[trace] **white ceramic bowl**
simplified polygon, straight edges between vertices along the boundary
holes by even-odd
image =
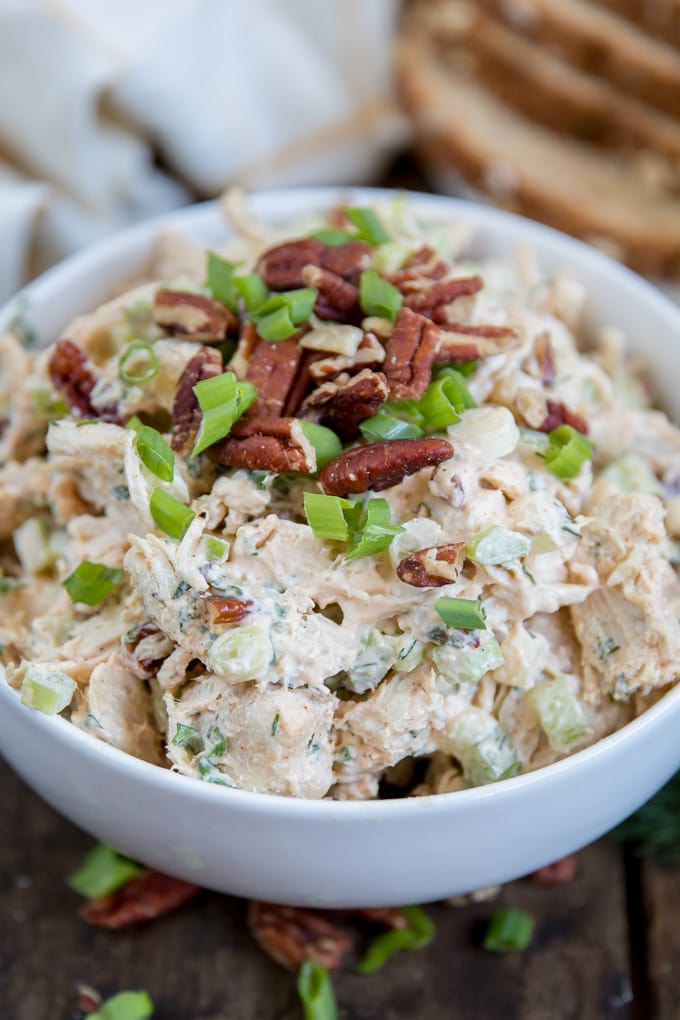
[[[151,866],[217,890],[272,901],[332,907],[387,905],[427,901],[513,879],[587,844],[611,828],[641,804],[680,766],[680,686],[637,720],[593,746],[541,770],[493,785],[439,796],[377,802],[302,801],[221,788],[172,773],[133,758],[93,738],[62,719],[44,716],[22,705],[15,693],[0,681],[0,747],[9,762],[38,794],[83,829]],[[471,254],[511,257],[518,244],[534,247],[546,272],[565,268],[588,287],[588,314],[592,321],[622,326],[630,336],[632,350],[646,357],[656,377],[661,401],[680,421],[680,312],[651,286],[596,251],[550,229],[491,208],[440,197],[412,195],[412,202],[427,215],[456,220],[477,228]],[[221,243],[228,231],[215,203],[191,208],[124,233],[63,263],[33,284],[20,296],[42,343],[52,341],[72,317],[103,302],[114,288],[142,271],[156,236],[165,228],[181,229],[210,246]],[[339,193],[331,189],[265,192],[252,198],[254,212],[272,221],[288,219],[337,202]],[[359,204],[380,196],[381,192],[358,188],[351,199]],[[18,305],[14,302],[0,314],[0,333],[8,325]]]

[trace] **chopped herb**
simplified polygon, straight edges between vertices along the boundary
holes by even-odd
[[[596,643],[595,651],[600,661],[605,661],[610,656],[620,650],[620,646],[614,644],[612,637],[605,637]]]
[[[12,577],[0,577],[0,595],[6,595],[24,586],[24,582]]]
[[[568,533],[578,539],[583,538],[580,532],[566,525],[562,525],[562,530]]]
[[[532,584],[536,584],[536,581],[533,575],[525,563],[521,563],[521,568],[524,574],[528,577]]]
[[[130,497],[130,493],[129,489],[127,485],[122,484],[114,487],[112,491],[116,499],[120,501],[128,500]]]
[[[177,599],[184,595],[191,587],[189,583],[183,580],[178,583],[178,584],[172,596],[172,600]]]
[[[199,732],[194,728],[185,724],[179,723],[172,741],[172,745],[184,748],[195,755],[198,754],[204,750],[204,744]]]
[[[271,729],[271,736],[275,737],[278,730],[280,718],[280,713],[279,715],[278,711],[274,717]]]

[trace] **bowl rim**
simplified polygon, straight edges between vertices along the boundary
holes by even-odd
[[[384,800],[360,800],[306,799],[211,784],[137,758],[85,732],[60,716],[47,716],[21,703],[18,692],[9,686],[0,665],[0,703],[22,714],[38,734],[72,747],[78,755],[108,763],[113,771],[157,789],[190,800],[197,799],[224,809],[231,805],[304,819],[321,811],[331,817],[365,816],[398,819],[425,811],[448,812],[503,797],[518,798],[537,784],[558,783],[567,771],[575,782],[599,760],[614,757],[620,745],[644,740],[647,731],[653,732],[659,717],[679,709],[680,684],[666,692],[654,705],[616,731],[556,762],[493,784],[444,793]],[[483,203],[402,189],[327,186],[265,189],[247,195],[248,205],[256,216],[281,222],[288,204],[294,205],[288,216],[298,215],[298,202],[308,210],[338,202],[384,200],[403,197],[420,208],[450,212],[445,218],[483,227],[501,226],[511,233],[522,231],[516,243],[547,242],[586,268],[591,265],[613,276],[618,287],[632,289],[635,297],[656,307],[657,313],[680,333],[680,309],[653,284],[590,245],[546,225]],[[0,309],[0,332],[8,328],[25,301],[33,303],[56,285],[77,280],[80,272],[92,270],[93,263],[106,264],[150,241],[166,230],[187,232],[222,218],[218,199],[186,206],[115,233],[56,264],[21,290]],[[270,207],[281,210],[282,216],[267,211]]]

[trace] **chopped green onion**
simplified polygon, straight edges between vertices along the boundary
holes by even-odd
[[[390,237],[374,210],[368,207],[342,207],[345,215],[357,229],[357,238],[363,240],[372,245],[378,245],[389,241]]]
[[[591,734],[583,708],[575,694],[571,690],[565,677],[559,676],[552,680],[538,684],[527,693],[528,698],[534,707],[552,748],[559,751],[569,750],[574,744],[582,741]]]
[[[534,920],[530,915],[523,911],[513,908],[496,911],[492,917],[483,942],[484,948],[496,952],[505,952],[525,949],[529,944],[532,938],[534,930]]]
[[[206,554],[209,561],[213,563],[220,564],[224,563],[228,557],[230,546],[228,541],[209,535],[202,536],[202,542],[206,550]]]
[[[324,228],[311,232],[307,236],[319,240],[323,243],[330,246],[339,246],[355,239],[357,235],[341,228]]]
[[[111,894],[137,876],[142,870],[140,865],[105,844],[98,844],[87,856],[79,868],[68,880],[70,887],[85,898],[92,899]]]
[[[57,715],[69,706],[76,689],[76,683],[68,675],[53,671],[44,671],[36,667],[29,666],[23,679],[21,687],[21,701],[30,707],[49,715]]]
[[[269,296],[269,291],[263,277],[258,273],[255,272],[244,276],[238,276],[234,277],[234,284],[243,298],[245,304],[248,311],[253,311],[263,305],[267,300]]]
[[[141,420],[137,415],[133,415],[127,422],[125,425],[125,429],[130,430],[137,432],[142,428],[143,424]]]
[[[388,548],[394,537],[404,531],[403,527],[391,524],[391,511],[388,502],[382,498],[370,498],[367,503],[356,527],[351,534],[349,547],[345,557],[348,560],[374,554]]]
[[[352,501],[340,497],[310,492],[303,493],[305,515],[314,534],[318,539],[333,541],[347,541],[349,537],[349,527],[343,511],[349,509],[354,505]]]
[[[447,626],[465,630],[486,629],[485,615],[481,598],[476,600],[441,596],[434,604],[435,610]]]
[[[300,969],[297,980],[297,989],[302,1003],[305,1020],[337,1020],[337,1006],[328,970],[310,958],[306,958]]]
[[[376,272],[371,269],[362,273],[360,279],[359,294],[360,304],[364,313],[369,316],[377,316],[395,321],[403,302],[403,297],[397,288],[384,279]]]
[[[545,467],[562,480],[570,480],[576,477],[579,473],[583,464],[593,456],[594,447],[591,441],[569,425],[562,425],[548,433],[549,444],[545,457]]]
[[[399,929],[379,935],[369,946],[364,956],[356,968],[357,973],[370,974],[381,968],[392,955],[403,950],[414,950],[426,946],[434,937],[436,930],[434,924],[418,906],[407,906],[400,908],[401,913],[405,916],[408,922],[408,927],[404,929]]]
[[[151,998],[145,991],[136,992],[132,991],[124,991],[107,1000],[96,1013],[89,1014],[88,1020],[149,1020],[153,1016],[154,1008]]]
[[[207,269],[207,286],[214,299],[224,304],[236,312],[238,294],[234,280],[234,274],[237,267],[237,263],[225,260],[213,252],[208,252]]]
[[[198,382],[193,388],[202,411],[201,422],[191,455],[195,456],[227,435],[236,421],[254,401],[257,395],[257,389],[248,381],[240,382],[232,372],[225,372],[217,376]]]
[[[178,723],[172,742],[173,746],[182,747],[194,754],[198,754],[204,750],[203,741],[199,732],[194,728],[185,724]]]
[[[74,603],[82,603],[92,606],[96,605],[111,593],[120,583],[125,575],[123,569],[109,567],[104,564],[84,561],[64,580],[63,585]]]
[[[211,646],[208,655],[208,665],[210,670],[219,676],[234,682],[261,679],[270,667],[274,658],[274,650],[268,634],[263,628],[253,625],[236,628],[217,637]]]
[[[34,407],[37,415],[48,420],[55,420],[69,415],[69,405],[60,397],[51,390],[47,389],[38,389],[33,392]]]
[[[456,361],[454,370],[465,378],[468,378],[473,375],[479,366],[479,360],[470,360],[466,361]],[[452,371],[451,365],[447,364],[445,365],[438,365],[434,366],[432,374],[433,378],[437,378],[443,373]]]
[[[528,537],[521,534],[496,525],[491,525],[472,537],[467,546],[467,555],[475,563],[485,565],[498,565],[507,563],[525,556],[532,550],[532,540]]]
[[[477,406],[468,390],[462,375],[454,369],[447,368],[429,385],[425,393],[418,403],[418,409],[424,417],[427,424],[430,428],[439,431],[444,429],[460,420],[460,415],[463,411]]]
[[[412,424],[416,425],[424,431],[426,420],[419,407],[419,402],[408,399],[399,401],[388,401],[383,404],[381,410],[382,410]]]
[[[317,469],[321,469],[327,464],[342,454],[342,443],[336,434],[330,429],[312,422],[302,421],[300,423],[305,436],[315,449]]]
[[[118,367],[118,375],[121,381],[130,385],[143,386],[156,376],[160,367],[157,355],[149,344],[139,341],[134,341],[128,345],[119,358]]]
[[[156,487],[152,493],[149,506],[152,518],[156,524],[165,534],[174,539],[181,540],[196,515],[193,511],[163,489]]]
[[[284,340],[295,334],[297,330],[291,319],[290,313],[287,307],[282,306],[265,315],[257,320],[257,330],[260,337],[266,341],[273,342]]]
[[[518,775],[523,769],[513,743],[492,715],[480,709],[469,707],[447,725],[441,740],[441,749],[455,757],[461,765],[466,781],[473,786],[485,785]]]
[[[158,431],[148,426],[143,425],[137,433],[136,444],[137,451],[142,462],[146,468],[162,481],[171,482],[174,476],[174,455],[170,446]]]
[[[308,287],[272,294],[264,303],[259,306],[251,317],[258,325],[258,331],[263,335],[259,329],[259,324],[265,319],[269,319],[270,315],[283,309],[287,311],[291,322],[297,326],[309,320],[315,304],[318,292],[315,288]]]
[[[364,438],[370,442],[374,442],[402,438],[416,438],[423,435],[423,431],[418,425],[397,417],[381,408],[377,413],[364,420],[359,427]]]

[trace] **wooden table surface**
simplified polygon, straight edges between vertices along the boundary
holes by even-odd
[[[427,908],[437,927],[437,939],[423,951],[402,954],[370,978],[344,972],[333,977],[342,1020],[680,1020],[680,871],[633,858],[607,838],[579,854],[577,876],[571,884],[546,888],[527,878],[504,887],[497,901],[458,907],[438,903]],[[0,761],[0,1020],[72,1020],[79,982],[89,984],[108,996],[122,989],[148,989],[155,1003],[157,1020],[302,1020],[293,977],[268,959],[254,943],[245,927],[245,902],[205,892],[176,913],[127,932],[109,933],[90,928],[78,918],[79,899],[65,883],[93,843],[39,800]],[[484,923],[499,905],[522,907],[536,917],[535,937],[526,952],[501,956],[484,951],[479,945]],[[424,182],[411,158],[397,160],[382,183],[423,189]]]

